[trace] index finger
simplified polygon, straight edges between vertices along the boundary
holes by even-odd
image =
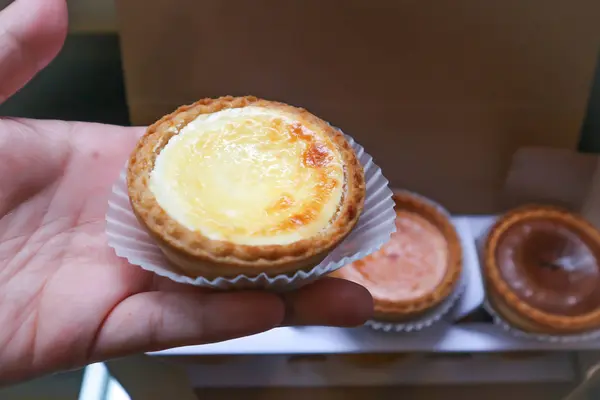
[[[59,51],[66,37],[68,22],[66,0],[16,0],[0,12],[0,104],[21,88],[53,59]]]

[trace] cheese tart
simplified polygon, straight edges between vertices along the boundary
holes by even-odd
[[[215,99],[205,99],[180,108],[149,127],[131,156],[127,173],[127,183],[131,205],[137,218],[154,239],[174,268],[188,276],[206,278],[288,274],[301,270],[309,270],[320,263],[353,229],[362,211],[365,197],[365,182],[363,170],[351,146],[340,131],[306,110],[281,103],[250,97],[223,97]]]
[[[511,211],[499,219],[491,229],[485,241],[484,258],[484,273],[490,306],[508,323],[525,332],[544,334],[576,334],[600,328],[600,232],[582,217],[565,210],[550,206],[527,206]]]
[[[462,267],[462,250],[458,235],[448,215],[436,205],[420,196],[407,192],[396,191],[394,195],[396,218],[396,232],[392,234],[390,239],[380,250],[333,273],[334,276],[353,281],[366,287],[374,298],[374,320],[382,322],[404,322],[416,318],[438,306],[453,292],[459,283]]]

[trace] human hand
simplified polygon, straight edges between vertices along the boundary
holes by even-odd
[[[143,129],[74,122],[0,119],[0,381],[24,379],[41,374],[79,367],[88,363],[138,352],[154,351],[171,347],[220,341],[264,331],[282,325],[328,325],[351,326],[360,324],[372,314],[372,299],[365,289],[352,283],[334,279],[324,279],[294,292],[282,295],[258,291],[230,292],[213,292],[175,283],[158,277],[117,257],[108,246],[104,232],[104,216],[110,190]],[[66,35],[67,17],[65,0],[18,0],[0,13],[0,99],[6,99],[22,86],[57,54]]]

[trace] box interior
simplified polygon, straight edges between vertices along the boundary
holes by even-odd
[[[315,0],[232,2],[182,0],[175,8],[169,1],[117,0],[128,102],[133,124],[148,124],[181,105],[206,97],[250,94],[302,106],[344,130],[371,152],[393,186],[411,189],[437,200],[454,213],[495,213],[507,207],[501,191],[515,150],[525,146],[576,149],[596,62],[600,33],[596,16],[600,14],[600,2],[582,0],[575,5],[562,1],[505,1],[492,4],[471,0],[443,2],[336,0],[325,2]],[[145,18],[138,19],[142,8]]]

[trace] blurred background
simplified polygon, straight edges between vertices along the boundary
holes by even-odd
[[[125,125],[129,124],[123,81],[115,8],[112,0],[69,0],[70,33],[63,49],[57,58],[22,90],[0,106],[0,114],[5,115],[38,118],[50,118],[99,122]],[[0,7],[4,8],[11,0],[0,0]]]

